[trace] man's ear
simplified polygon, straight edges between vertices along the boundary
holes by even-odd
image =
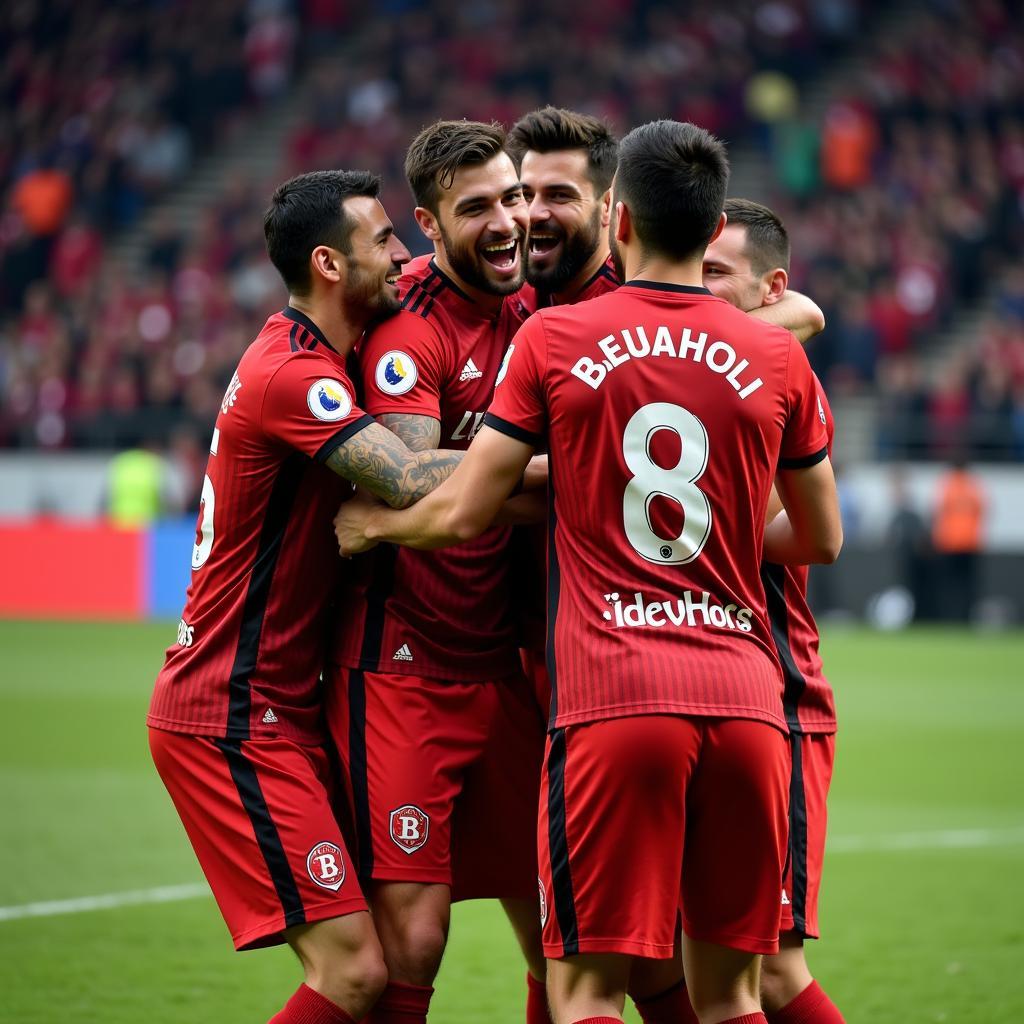
[[[775,268],[764,275],[762,279],[768,289],[762,300],[762,305],[770,305],[779,301],[786,292],[788,285],[788,274],[784,268]]]
[[[416,221],[425,237],[432,241],[436,241],[441,238],[441,234],[438,219],[435,214],[426,208],[417,206],[414,211]]]
[[[324,245],[320,245],[314,248],[310,258],[310,264],[314,283],[319,278],[329,282],[336,283],[343,280],[345,271],[345,262],[343,256],[336,250]]]
[[[600,199],[601,211],[601,227],[607,229],[609,225],[611,217],[612,201],[612,191],[610,187],[608,188]]]
[[[620,201],[615,204],[616,221],[615,232],[615,238],[617,242],[625,244],[629,242],[632,234],[631,217],[627,206]]]
[[[717,226],[707,244],[709,245],[713,242],[720,236],[728,221],[727,214],[723,211],[720,215]]]

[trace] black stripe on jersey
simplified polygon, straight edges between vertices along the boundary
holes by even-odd
[[[285,927],[289,927],[307,922],[301,897],[278,831],[266,802],[255,769],[241,749],[241,741],[214,740],[225,757],[234,783],[253,828],[257,842],[266,864],[283,910]]]
[[[779,468],[792,470],[799,469],[808,468],[817,464],[824,460],[828,454],[827,446],[815,452],[804,457],[779,460]]]
[[[264,618],[273,578],[295,497],[303,474],[309,464],[308,457],[296,453],[285,459],[279,470],[265,508],[264,519],[246,593],[235,656],[229,679],[229,705],[226,738],[239,740],[250,738],[251,676],[256,667]]]
[[[365,595],[366,609],[359,665],[371,671],[381,671],[379,664],[382,650],[386,613],[386,604],[394,589],[394,576],[398,550],[394,545],[381,544],[377,549],[373,568],[372,581]]]
[[[483,425],[488,426],[507,436],[536,448],[541,446],[543,442],[543,436],[530,432],[487,411],[483,420]]]
[[[783,701],[786,720],[791,731],[800,732],[801,728],[797,709],[806,687],[806,680],[795,661],[789,639],[789,611],[785,595],[786,570],[784,566],[764,561],[761,567],[760,575],[766,598],[767,610],[773,639],[783,671],[784,685]]]
[[[346,425],[324,443],[314,456],[316,462],[323,464],[337,448],[359,432],[376,422],[371,416],[365,414],[358,419]]]
[[[560,571],[555,544],[555,534],[556,518],[554,502],[554,479],[549,476],[548,489],[548,509],[547,548],[548,554],[546,628],[546,663],[550,685],[549,728],[553,728],[557,716],[558,706],[557,692],[558,674],[555,653],[555,628],[560,592]]]
[[[436,263],[435,258],[432,257],[429,264],[430,271],[439,278],[442,286],[449,288],[466,301],[475,305],[474,300],[468,295],[450,278],[440,269]],[[432,290],[432,294],[437,294],[440,290],[439,288],[436,292]]]
[[[806,799],[802,767],[802,753],[801,736],[793,732],[790,737],[792,771],[790,789],[790,806],[789,853],[792,865],[793,891],[789,895],[791,902],[795,930],[799,933],[806,935],[807,883],[807,849],[808,845]]]
[[[414,312],[425,318],[429,316],[434,304],[434,298],[443,288],[445,284],[444,279],[431,268],[430,274],[423,280],[414,282],[407,293],[402,302],[402,309],[410,312]]]
[[[566,830],[565,770],[566,752],[566,742],[564,729],[554,729],[551,734],[547,763],[548,781],[548,841],[551,866],[554,908],[560,931],[564,956],[577,955],[579,950],[578,924],[575,907]]]
[[[358,850],[358,876],[364,884],[372,878],[374,862],[368,787],[366,739],[366,704],[365,677],[362,670],[348,670],[349,732],[349,773],[353,791],[354,809]]]
[[[309,331],[312,336],[319,342],[331,349],[334,350],[332,346],[316,323],[305,314],[288,305],[282,312],[283,316]]]
[[[316,346],[318,342],[316,338],[310,334],[310,332],[303,327],[300,339],[301,346],[311,352]]]
[[[293,353],[299,351],[301,347],[297,340],[297,336],[299,329],[299,324],[293,323],[289,333],[290,348]]]
[[[634,279],[626,282],[624,286],[643,288],[653,290],[687,294],[708,295],[712,294],[708,289],[701,286],[690,286],[660,281],[651,281],[639,279]]]

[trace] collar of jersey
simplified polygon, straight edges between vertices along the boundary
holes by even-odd
[[[658,281],[650,281],[639,279],[633,279],[626,282],[624,287],[639,287],[654,290],[688,294],[700,294],[709,295],[713,294],[707,288],[700,286],[690,286]]]
[[[321,343],[332,351],[336,351],[318,326],[306,315],[290,306],[286,306],[281,312],[284,317],[304,327]]]
[[[458,286],[437,264],[435,258],[431,257],[429,264],[431,270],[439,277],[446,287],[450,289],[461,299],[470,306],[475,314],[482,320],[491,321],[497,319],[497,314],[491,314],[481,308],[478,303]]]

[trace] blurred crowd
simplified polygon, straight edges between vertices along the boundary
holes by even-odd
[[[1024,285],[1008,265],[1024,239],[1024,25],[1018,0],[937,0],[884,36],[870,32],[883,6],[869,0],[744,0],[733,4],[572,0],[564,4],[386,0],[371,13],[326,0],[225,0],[216,4],[14,0],[0,16],[4,135],[15,142],[0,156],[2,289],[0,293],[0,445],[25,447],[119,447],[168,436],[200,450],[237,356],[285,294],[263,253],[261,213],[274,182],[232,177],[191,234],[166,217],[148,233],[144,261],[127,273],[104,261],[104,241],[187,174],[197,154],[239,136],[267,102],[290,88],[306,67],[304,119],[294,126],[276,178],[320,166],[366,166],[384,173],[384,202],[412,251],[424,251],[401,170],[405,147],[419,127],[442,115],[511,121],[547,101],[604,115],[619,131],[658,116],[694,120],[729,140],[756,139],[773,162],[779,190],[772,200],[786,218],[794,241],[794,284],[817,298],[830,322],[811,355],[832,390],[882,392],[881,444],[892,454],[949,455],[944,439],[1017,437],[1017,446],[993,448],[994,457],[1020,456],[1024,423]],[[935,365],[927,341],[960,304],[979,301],[994,278],[1001,281],[989,325],[973,347]],[[863,68],[818,119],[804,114],[799,99],[838,57]],[[924,412],[908,425],[911,406]]]

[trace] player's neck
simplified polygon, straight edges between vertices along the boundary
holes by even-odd
[[[345,315],[345,310],[332,303],[312,296],[302,297],[289,295],[289,305],[306,316],[315,323],[334,350],[342,356],[348,356],[366,329],[366,324],[363,320],[356,324]]]
[[[552,300],[559,305],[570,304],[576,301],[581,293],[607,261],[609,256],[609,251],[607,244],[599,245],[586,264],[574,278],[560,291],[552,293]]]
[[[654,282],[703,288],[702,269],[702,258],[685,261],[674,260],[647,253],[623,251],[622,255],[626,282],[638,279]]]
[[[500,313],[505,296],[485,291],[466,282],[452,267],[443,248],[436,247],[434,260],[437,266],[470,300],[484,312],[495,317]]]

